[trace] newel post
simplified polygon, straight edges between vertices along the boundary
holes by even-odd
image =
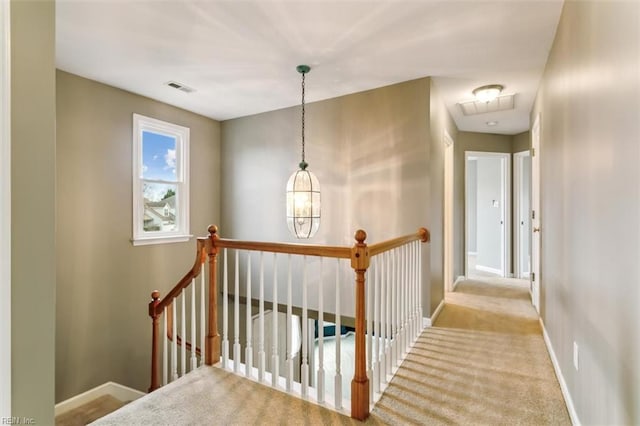
[[[209,257],[209,296],[208,300],[209,304],[208,309],[209,314],[208,321],[208,332],[206,342],[206,356],[205,361],[206,365],[212,365],[220,362],[220,351],[221,345],[220,336],[218,332],[217,293],[217,260],[218,248],[216,242],[219,237],[217,233],[218,229],[216,225],[210,225],[208,229],[210,236],[206,244],[206,251]]]
[[[159,372],[158,363],[159,365],[159,352],[158,348],[159,338],[159,315],[156,308],[159,303],[159,296],[160,294],[158,290],[154,290],[151,296],[152,300],[149,304],[149,315],[152,319],[152,348],[151,371],[151,385],[147,392],[151,392],[160,387]]]
[[[355,373],[351,385],[351,417],[360,420],[365,420],[369,415],[369,381],[366,371],[365,324],[365,273],[369,266],[370,259],[368,249],[365,242],[366,236],[366,232],[362,230],[358,230],[355,235],[356,243],[352,249],[351,254],[351,265],[355,272],[356,298],[355,325],[356,334],[355,349]]]

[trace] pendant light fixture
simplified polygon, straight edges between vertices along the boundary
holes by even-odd
[[[320,222],[320,188],[318,179],[312,172],[308,170],[308,164],[305,160],[305,75],[310,71],[310,67],[306,65],[299,65],[296,69],[302,76],[302,111],[301,115],[302,141],[302,158],[299,164],[299,169],[292,174],[288,181],[286,189],[287,198],[286,201],[287,222],[289,229],[294,236],[300,239],[304,239],[313,237],[319,228]]]

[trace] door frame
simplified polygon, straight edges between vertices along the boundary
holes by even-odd
[[[10,45],[10,1],[0,1],[0,417],[11,418],[11,274],[11,116],[10,112],[11,106],[10,90],[11,86]]]
[[[502,152],[465,151],[464,173],[465,179],[465,207],[464,252],[465,276],[469,277],[468,253],[469,225],[469,219],[467,197],[468,195],[466,190],[468,183],[467,163],[469,159],[476,157],[495,158],[499,158],[503,160],[501,174],[501,187],[502,219],[503,231],[501,249],[501,269],[504,277],[509,277],[511,273],[511,215],[512,211],[511,196],[511,154]]]
[[[540,191],[541,187],[540,168],[540,125],[541,117],[539,112],[532,125],[531,134],[532,157],[531,168],[531,181],[532,185],[531,196],[531,209],[532,213],[531,220],[531,267],[530,286],[532,299],[532,303],[537,312],[540,313],[540,308],[541,276],[540,269],[541,261],[540,257],[541,249],[541,235],[540,231],[541,225]]]
[[[513,177],[514,197],[513,204],[514,242],[513,257],[514,277],[525,279],[529,279],[531,270],[524,276],[521,263],[521,230],[519,223],[522,214],[523,194],[521,190],[522,186],[523,166],[524,159],[530,157],[530,150],[513,153]],[[529,211],[526,216],[530,221],[531,201],[531,191],[529,191]],[[531,248],[531,238],[529,241],[529,248]]]
[[[444,293],[453,291],[453,284],[455,280],[454,273],[454,244],[455,246],[454,236],[454,142],[446,128],[443,133],[444,153],[444,268]]]

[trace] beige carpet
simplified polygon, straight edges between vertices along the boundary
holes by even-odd
[[[539,425],[571,425],[568,413],[544,343],[536,313],[530,302],[527,281],[489,278],[480,278],[460,283],[455,292],[447,295],[446,304],[435,325],[423,333],[372,413],[372,421],[389,424]]]
[[[63,414],[56,416],[55,421],[55,426],[84,426],[126,405],[126,403],[119,400],[110,395],[103,395]]]
[[[544,425],[569,425],[570,421],[541,333],[536,314],[529,301],[527,281],[492,279],[467,280],[460,284],[455,292],[447,295],[446,304],[434,327],[424,331],[366,423],[379,424]],[[208,367],[197,370],[146,397],[139,399],[93,424],[100,425],[155,425],[280,424],[353,424],[351,419],[324,408],[261,385],[217,368]]]

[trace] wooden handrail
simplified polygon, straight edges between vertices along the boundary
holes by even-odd
[[[176,285],[155,307],[157,315],[161,314],[165,307],[168,307],[172,302],[176,298],[181,294],[182,290],[188,286],[194,278],[198,277],[202,270],[202,266],[206,258],[206,251],[205,249],[208,238],[197,238],[197,245],[196,258],[193,266]]]
[[[370,256],[374,256],[381,253],[388,251],[401,246],[410,242],[417,241],[421,241],[425,243],[430,241],[430,235],[429,231],[425,228],[421,227],[416,233],[410,234],[392,239],[379,243],[373,244],[368,246]]]
[[[216,246],[220,248],[228,248],[244,250],[269,252],[272,253],[282,253],[300,255],[316,256],[332,258],[338,258],[349,259],[351,256],[351,247],[309,245],[290,243],[272,243],[266,242],[244,241],[230,239],[216,238]]]

